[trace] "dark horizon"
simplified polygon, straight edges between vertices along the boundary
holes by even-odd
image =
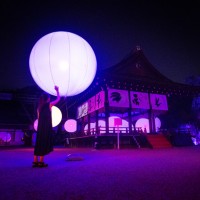
[[[71,2],[61,1],[56,2],[50,1],[47,3],[34,1],[26,2],[2,2],[3,11],[1,13],[3,21],[1,35],[1,66],[0,71],[1,75],[0,86],[0,90],[10,90],[23,88],[35,84],[31,76],[29,69],[29,55],[34,44],[43,36],[51,32],[58,31],[63,31],[72,32],[81,36],[92,46],[97,58],[97,65],[98,69],[104,69],[112,66],[118,63],[132,50],[138,45],[141,47],[145,55],[155,68],[168,78],[179,83],[185,83],[185,79],[190,76],[199,76],[200,74],[199,28],[200,27],[198,5],[181,2],[181,5],[169,2],[165,3],[138,2],[118,1],[75,1]]]

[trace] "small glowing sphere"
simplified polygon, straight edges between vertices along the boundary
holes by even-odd
[[[95,123],[90,123],[90,129],[96,128],[95,127]],[[87,123],[84,128],[84,131],[87,131],[89,126],[88,125]]]
[[[55,127],[61,122],[62,118],[62,114],[59,108],[55,106],[52,106],[52,127]]]
[[[135,126],[138,127],[143,128],[141,129],[145,132],[145,128],[146,130],[146,132],[149,133],[150,133],[149,120],[150,119],[145,118],[141,118],[139,119],[138,119]],[[155,123],[156,131],[157,132],[159,131],[161,126],[161,122],[159,118],[156,117],[155,119]]]
[[[77,121],[73,119],[70,119],[66,121],[64,125],[65,130],[68,132],[75,132],[77,129]]]
[[[34,122],[34,125],[33,126],[35,131],[37,131],[38,124],[38,120],[37,118]]]
[[[10,142],[11,140],[11,134],[6,132],[0,132],[0,140],[2,140],[4,142]]]
[[[143,132],[149,133],[150,132],[149,125],[149,119],[145,118],[141,118],[137,120],[135,125],[137,129],[138,128],[141,128]]]
[[[106,124],[104,120],[98,120],[98,126],[100,127],[104,127],[105,129],[106,125]]]
[[[161,122],[159,118],[157,116],[155,119],[156,132],[158,132],[160,130],[161,126]]]
[[[59,108],[55,106],[52,106],[52,127],[56,127],[61,121],[62,119],[62,114]],[[35,131],[37,131],[38,124],[38,120],[37,118],[34,122],[33,128],[34,126]]]
[[[63,96],[73,96],[78,94],[82,92],[89,87],[93,80],[95,76],[97,67],[96,57],[93,50],[87,41],[86,41],[81,37],[73,33],[60,31],[47,34],[37,41],[33,47],[30,55],[29,62],[30,71],[33,78],[37,85],[43,90],[52,95],[57,96],[53,86],[57,85],[59,87],[60,95]]]

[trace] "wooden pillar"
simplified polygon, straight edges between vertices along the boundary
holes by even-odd
[[[108,91],[106,88],[105,93],[105,118],[106,130],[106,134],[110,133],[109,132],[109,114],[110,116],[109,110],[109,106],[108,95]]]
[[[96,135],[99,135],[99,130],[98,117],[99,111],[97,109],[95,112],[95,120],[96,124],[95,122]]]
[[[80,121],[81,119],[81,133],[84,133],[84,117],[81,117]]]
[[[132,119],[131,112],[131,108],[128,109],[128,114],[129,128],[129,134],[132,134],[133,133],[132,126]]]
[[[90,120],[90,114],[87,115],[88,121],[88,133],[87,131],[88,135],[91,135],[91,131]]]
[[[150,133],[155,133],[155,124],[154,113],[153,112],[151,103],[150,98],[150,93],[148,93],[150,107],[149,112],[149,127]]]
[[[129,101],[128,115],[129,129],[129,134],[132,134],[132,120],[131,113],[132,109],[131,104],[130,91],[128,91]]]
[[[151,119],[152,123],[152,129],[153,133],[156,133],[155,120],[155,116],[154,111],[153,109],[151,114],[152,120]]]

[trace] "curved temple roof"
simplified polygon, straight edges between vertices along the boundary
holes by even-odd
[[[129,55],[128,54],[122,61],[115,65],[111,67],[104,70],[103,69],[103,74],[110,77],[111,78],[123,79],[130,80],[140,80],[154,82],[159,82],[161,81],[167,83],[173,83],[173,81],[172,81],[159,72],[148,60],[139,46],[138,47],[137,45],[136,50],[132,50]]]

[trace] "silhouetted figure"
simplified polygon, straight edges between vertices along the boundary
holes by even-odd
[[[37,111],[38,117],[38,126],[37,130],[36,141],[34,151],[34,156],[33,167],[46,167],[49,165],[45,163],[44,162],[44,156],[48,154],[53,151],[53,136],[52,119],[51,110],[52,106],[56,105],[60,100],[59,89],[56,85],[55,88],[55,89],[57,93],[57,97],[55,101],[50,102],[50,96],[46,93],[42,94],[39,100],[39,103]]]

